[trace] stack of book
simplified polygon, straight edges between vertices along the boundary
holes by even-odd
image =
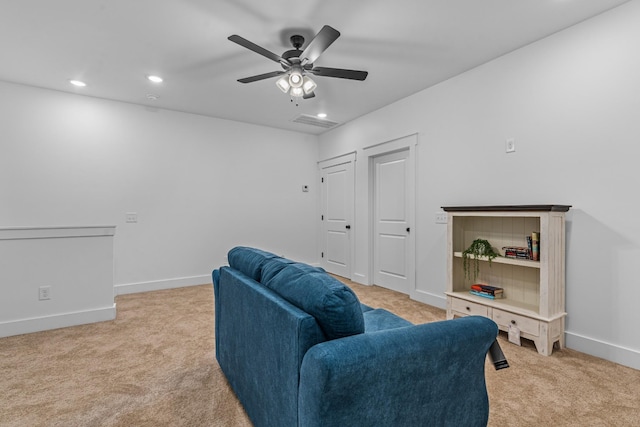
[[[504,256],[508,258],[527,259],[531,259],[531,253],[529,247],[503,247]]]
[[[475,284],[471,286],[470,293],[474,295],[479,296],[486,298],[492,299],[503,298],[503,288],[482,284]]]

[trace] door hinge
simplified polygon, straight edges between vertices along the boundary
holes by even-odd
[[[324,215],[321,215],[321,219],[323,222],[324,218]]]
[[[324,256],[324,252],[321,252],[321,258],[325,257]]]
[[[321,178],[321,183],[324,183],[324,177]]]

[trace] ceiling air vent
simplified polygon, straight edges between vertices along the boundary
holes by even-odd
[[[292,122],[297,123],[305,124],[319,127],[327,129],[337,126],[339,123],[331,121],[326,119],[322,119],[315,116],[302,114],[293,119]]]

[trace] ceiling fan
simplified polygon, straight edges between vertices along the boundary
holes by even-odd
[[[271,60],[280,64],[283,69],[240,79],[237,80],[242,83],[249,83],[274,77],[281,76],[275,83],[284,93],[288,93],[292,98],[302,98],[307,99],[315,96],[316,84],[308,75],[357,80],[362,81],[366,79],[368,72],[363,71],[322,67],[315,67],[314,63],[325,50],[340,36],[340,32],[326,24],[315,36],[304,50],[300,50],[306,40],[300,35],[294,35],[289,38],[294,49],[284,52],[281,56],[253,43],[238,35],[229,36],[228,39]]]

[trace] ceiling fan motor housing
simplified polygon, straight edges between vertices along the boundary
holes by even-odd
[[[292,35],[290,38],[291,43],[294,48],[299,50],[302,46],[303,45],[305,40],[303,36],[299,35]]]
[[[294,35],[290,37],[291,44],[293,45],[294,49],[286,51],[282,54],[282,58],[288,61],[292,64],[296,64],[300,63],[299,57],[303,51],[300,49],[304,43],[305,40],[303,36],[299,35]],[[283,68],[287,71],[290,67],[282,63]]]

